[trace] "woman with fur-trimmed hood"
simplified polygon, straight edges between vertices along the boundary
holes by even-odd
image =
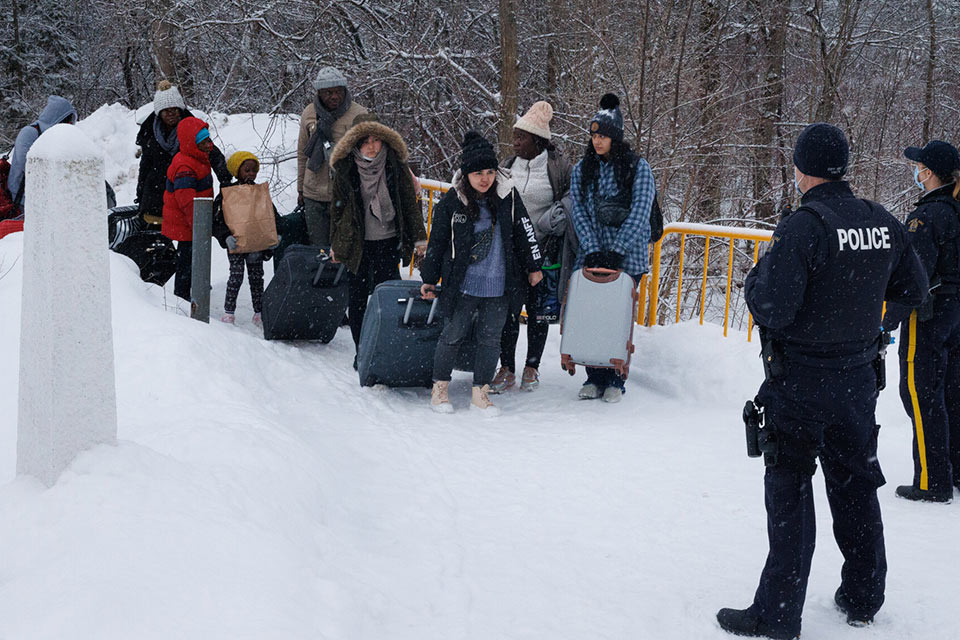
[[[407,164],[408,154],[406,145],[397,132],[379,122],[374,114],[360,114],[354,121],[354,125],[336,145],[331,156],[331,165],[334,169],[331,210],[331,249],[334,260],[343,263],[353,276],[350,281],[349,319],[354,342],[358,346],[368,297],[376,285],[386,281],[400,279],[398,262],[409,265],[412,253],[423,256],[426,249],[427,237],[411,171]]]

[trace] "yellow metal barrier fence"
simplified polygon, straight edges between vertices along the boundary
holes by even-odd
[[[724,329],[724,337],[728,332],[731,290],[733,285],[733,273],[735,240],[753,241],[753,264],[757,262],[761,242],[769,242],[773,232],[769,230],[752,229],[714,225],[687,223],[671,223],[664,226],[663,236],[654,246],[651,268],[650,281],[648,285],[650,302],[645,325],[650,326],[657,325],[662,251],[662,245],[671,235],[679,235],[677,298],[675,322],[679,322],[683,287],[683,269],[687,236],[704,237],[704,252],[700,299],[699,322],[703,324],[706,299],[707,280],[711,239],[727,239],[729,248],[727,264],[727,278],[725,294]],[[751,341],[753,321],[751,315],[748,326],[747,341]],[[644,320],[638,317],[638,323]]]

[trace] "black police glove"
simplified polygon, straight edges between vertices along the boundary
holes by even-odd
[[[624,258],[623,255],[615,251],[604,251],[600,266],[609,269],[615,270],[620,269]]]
[[[602,267],[603,265],[604,256],[605,252],[598,251],[587,254],[584,259],[584,266],[587,268],[591,268]]]

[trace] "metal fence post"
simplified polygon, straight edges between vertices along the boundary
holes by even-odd
[[[211,249],[213,198],[194,198],[192,258],[191,301],[191,317],[209,324],[210,304]]]

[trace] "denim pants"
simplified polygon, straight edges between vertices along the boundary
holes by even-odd
[[[493,379],[500,352],[500,340],[508,309],[508,301],[507,296],[484,298],[461,294],[451,317],[445,318],[444,327],[439,338],[435,353],[434,368],[434,381],[449,381],[459,353],[461,343],[469,334],[474,313],[477,313],[475,336],[477,344],[474,365],[473,383],[477,386],[489,384]]]

